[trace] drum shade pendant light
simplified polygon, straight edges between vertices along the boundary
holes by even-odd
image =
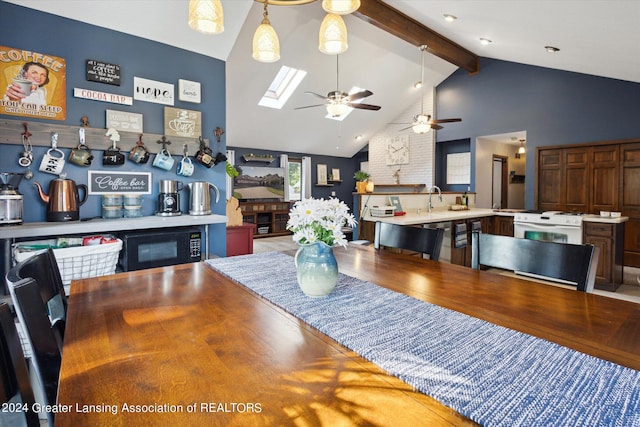
[[[322,4],[322,8],[327,12],[341,15],[345,14],[349,14],[355,11],[359,8],[361,3],[360,0],[323,0]]]
[[[220,0],[190,0],[189,5],[189,11],[188,24],[190,28],[205,34],[221,34],[224,30],[224,19],[222,6]]]
[[[277,34],[271,25],[268,18],[268,0],[265,0],[264,5],[263,20],[255,32],[253,40],[253,52],[252,56],[256,61],[268,63],[278,61],[280,57],[280,48]]]
[[[326,54],[340,54],[344,52],[348,49],[347,36],[347,30],[344,21],[340,15],[332,13],[328,13],[323,20],[319,32],[319,50]]]

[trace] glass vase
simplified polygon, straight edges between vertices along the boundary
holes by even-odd
[[[297,272],[297,280],[300,287],[304,294],[311,297],[322,297],[331,293],[335,287],[338,279],[338,268],[336,259],[333,252],[333,248],[323,242],[317,242],[309,244],[301,245],[296,253],[294,258]]]

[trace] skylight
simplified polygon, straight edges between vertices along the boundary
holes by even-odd
[[[285,66],[282,66],[264,95],[258,103],[258,105],[271,108],[281,109],[304,78],[308,72]]]
[[[343,114],[339,116],[332,116],[332,115],[328,113],[325,117],[326,118],[339,121],[343,121],[354,109],[350,107],[347,107],[347,111]],[[355,86],[349,90],[348,94],[350,95],[364,90],[365,89]],[[352,103],[358,103],[362,102],[364,98],[355,101]]]

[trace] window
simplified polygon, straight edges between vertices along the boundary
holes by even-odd
[[[286,66],[282,66],[266,92],[259,102],[258,105],[272,108],[281,109],[293,92],[295,90],[306,75],[306,71],[300,70]]]
[[[291,201],[301,200],[301,166],[302,164],[301,159],[295,159],[289,158],[288,163],[288,173],[289,193],[289,197]]]

